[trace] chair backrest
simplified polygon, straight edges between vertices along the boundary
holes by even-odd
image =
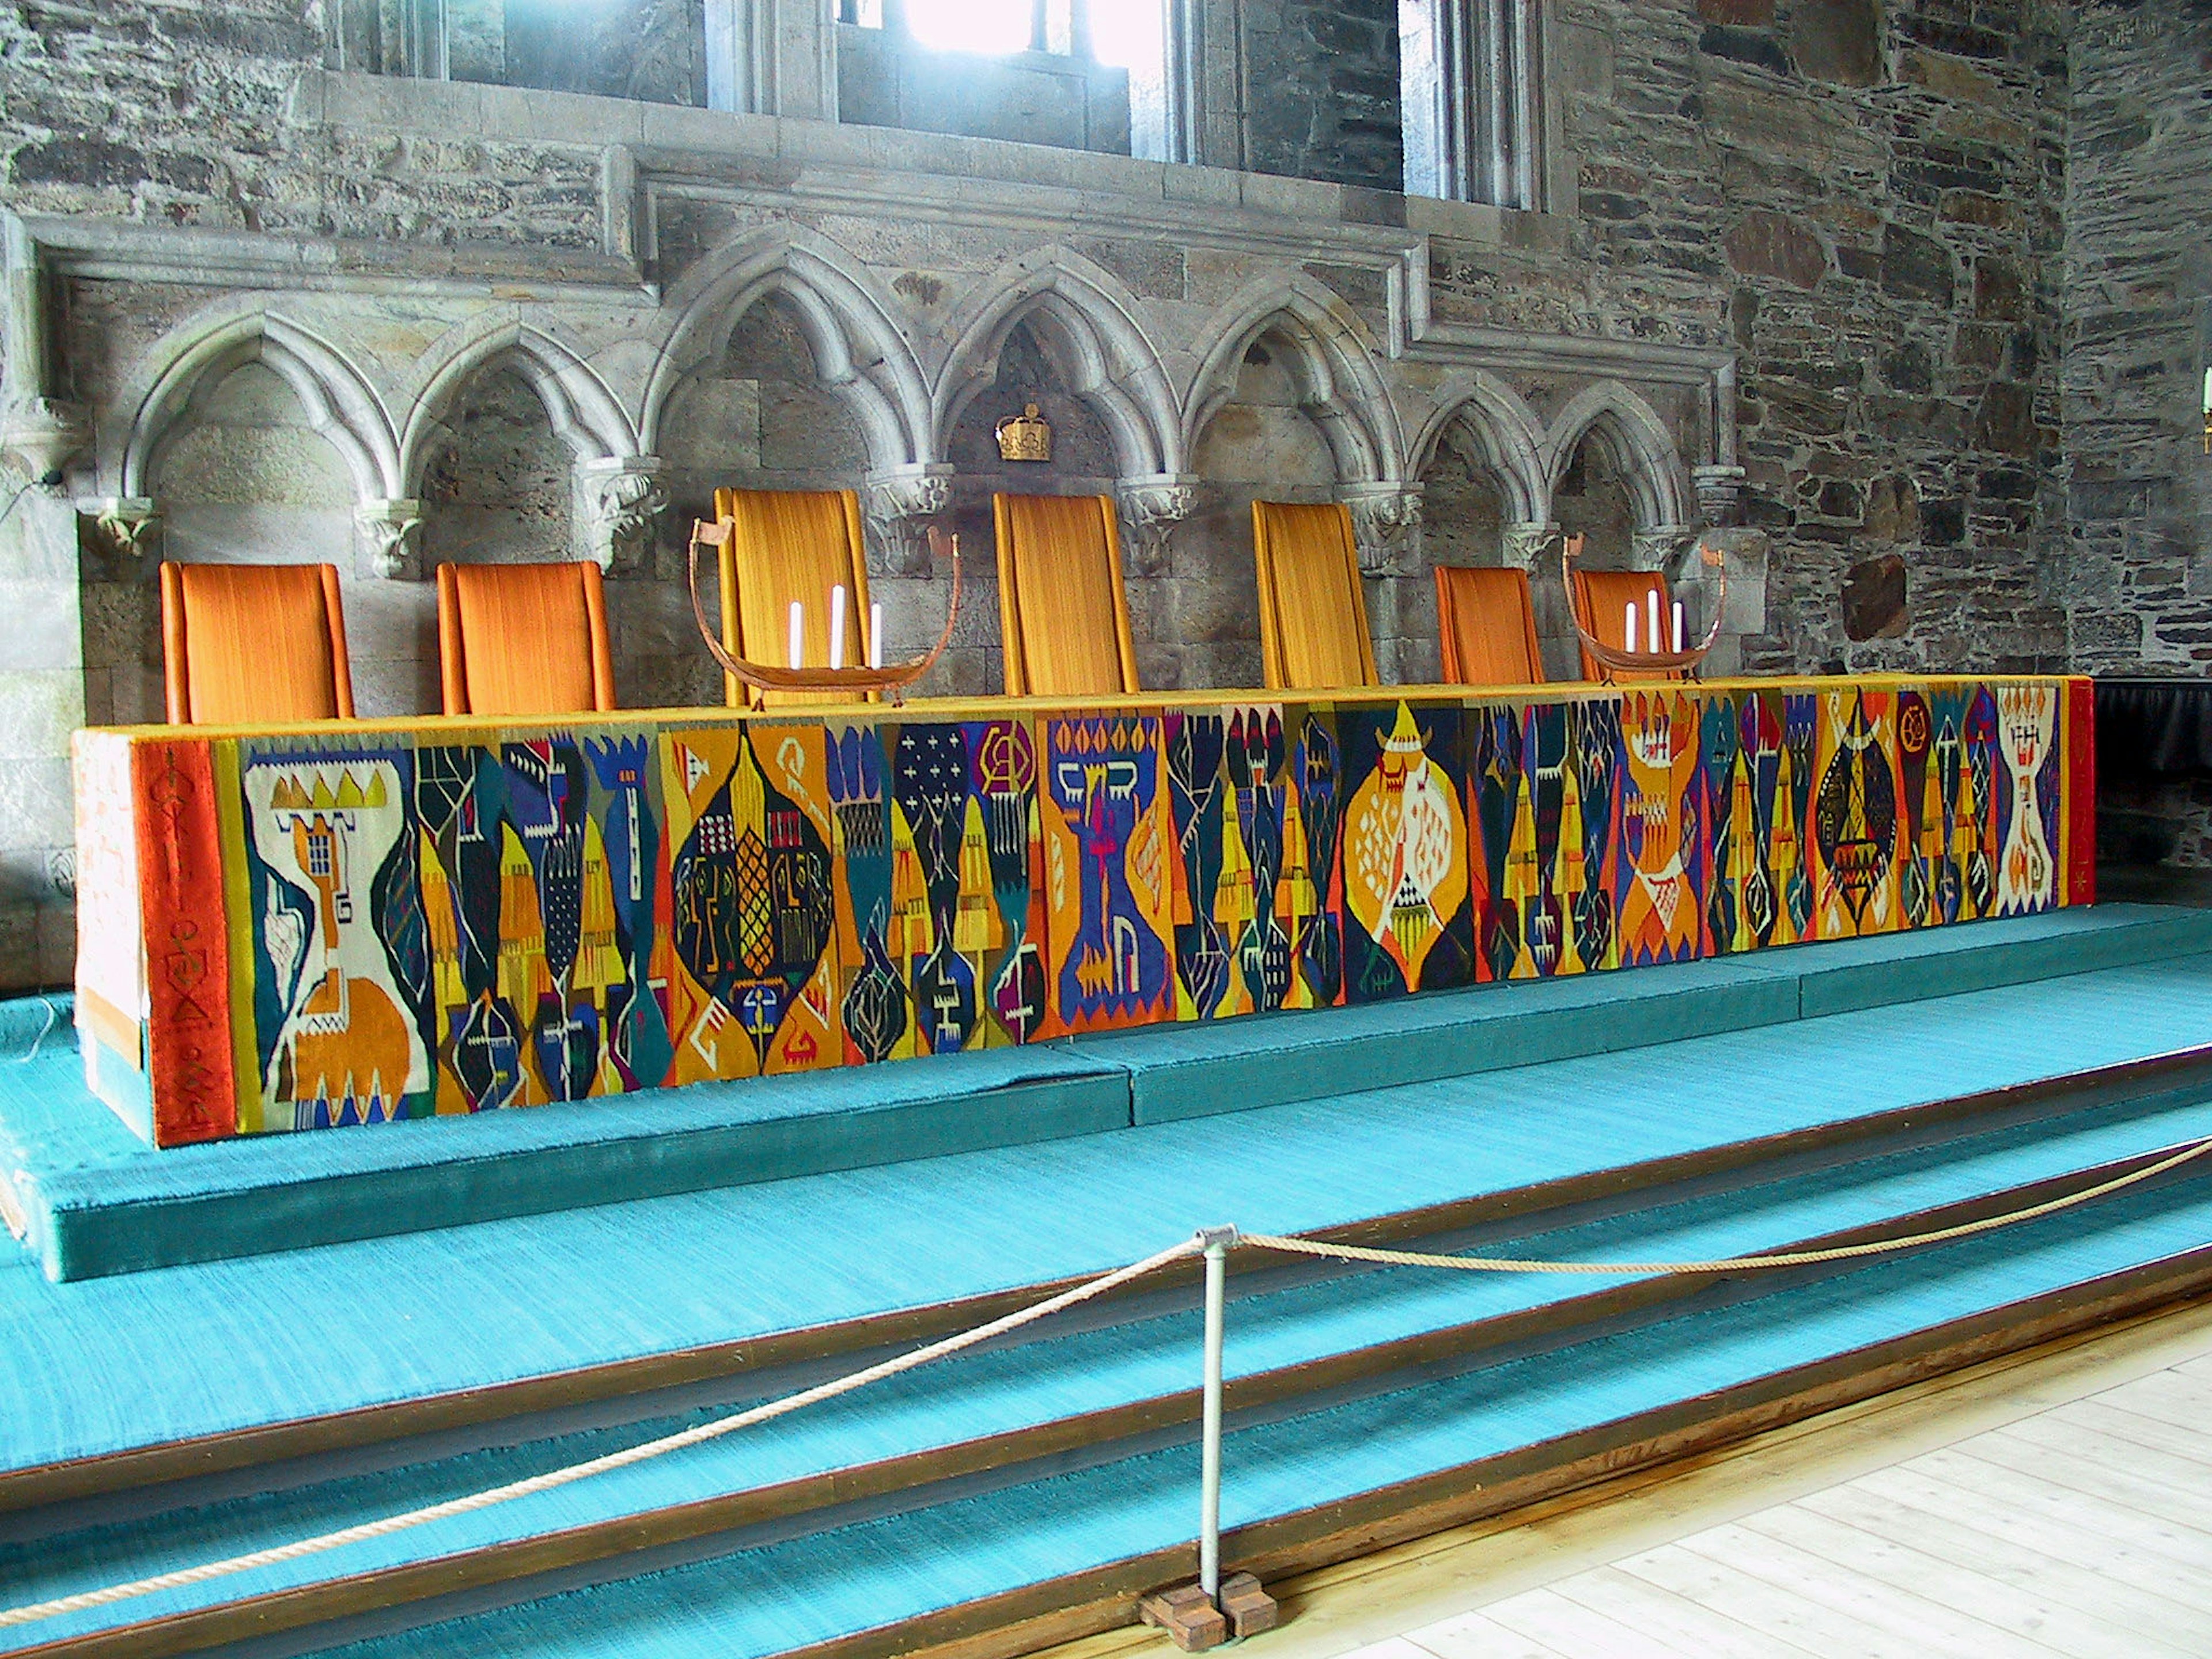
[[[1349,509],[1340,504],[1289,504],[1255,501],[1252,508],[1264,674],[1268,689],[1307,690],[1372,686],[1379,683]]]
[[[1111,498],[1001,495],[994,497],[1006,693],[1010,696],[1091,696],[1137,692],[1139,689],[1119,550],[1117,522]]]
[[[611,711],[617,708],[601,572],[596,563],[585,562],[463,565],[442,563],[437,568],[439,626],[444,711],[448,714],[550,715]]]
[[[1443,677],[1450,684],[1486,686],[1539,684],[1546,679],[1536,630],[1528,574],[1518,568],[1437,566],[1434,569]]]
[[[167,719],[177,724],[240,724],[352,718],[355,712],[337,573],[332,564],[284,565],[164,564],[160,571]]]
[[[803,667],[828,667],[832,587],[842,585],[848,598],[843,665],[857,668],[866,661],[866,626],[869,601],[860,508],[854,491],[759,491],[717,489],[714,497],[717,519],[732,523],[734,532],[720,553],[720,586],[723,643],[733,654],[769,665],[788,667],[788,608],[794,600],[803,606]],[[726,699],[730,706],[799,704],[842,700],[842,693],[756,692],[726,673]]]
[[[1638,646],[1643,650],[1653,648],[1647,632],[1650,595],[1656,592],[1662,636],[1671,627],[1672,594],[1665,573],[1650,570],[1589,570],[1577,567],[1572,571],[1571,602],[1581,626],[1602,643],[1618,649],[1626,645],[1626,611],[1632,602],[1638,608]],[[1680,681],[1688,677],[1679,670],[1646,674],[1613,674],[1613,678]],[[1600,665],[1585,648],[1581,652],[1584,678],[1595,680],[1603,677]]]

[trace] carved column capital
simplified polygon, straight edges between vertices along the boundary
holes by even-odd
[[[355,507],[357,567],[363,574],[384,580],[412,580],[422,579],[418,534],[422,522],[421,501],[408,499],[372,499],[361,501]]]
[[[1663,569],[1674,561],[1696,537],[1695,528],[1684,526],[1660,526],[1632,532],[1632,567],[1641,569]]]
[[[1159,474],[1123,478],[1116,483],[1117,514],[1128,550],[1132,574],[1145,575],[1160,574],[1166,567],[1168,541],[1175,528],[1194,513],[1200,501],[1200,480],[1194,475]]]
[[[1350,511],[1362,571],[1369,574],[1389,574],[1408,535],[1421,524],[1423,486],[1391,481],[1340,484],[1336,496]]]
[[[1692,468],[1692,477],[1701,514],[1707,524],[1718,528],[1738,525],[1747,470],[1740,466],[1715,465]]]
[[[951,504],[953,466],[945,463],[932,463],[872,473],[864,480],[861,500],[867,525],[880,554],[881,568],[877,574],[926,576],[931,570],[930,521],[949,510]]]
[[[650,548],[653,520],[669,502],[659,457],[640,455],[579,462],[576,470],[587,554],[608,573],[631,571],[644,562]]]
[[[1560,535],[1561,526],[1555,521],[1520,521],[1505,523],[1501,528],[1501,543],[1504,565],[1526,571],[1534,571],[1541,566],[1552,543]]]
[[[113,559],[134,562],[152,556],[157,545],[162,514],[153,499],[137,497],[109,497],[79,501],[78,513],[92,520],[103,550]]]
[[[15,398],[0,416],[0,448],[17,460],[35,483],[57,484],[66,463],[92,443],[92,426],[88,412],[76,404],[36,395]]]

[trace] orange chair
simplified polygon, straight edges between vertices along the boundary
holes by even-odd
[[[1649,596],[1656,592],[1662,630],[1671,627],[1672,593],[1663,572],[1647,570],[1616,571],[1584,569],[1577,566],[1572,569],[1571,604],[1581,626],[1604,644],[1615,648],[1625,647],[1626,609],[1632,602],[1638,609],[1639,617],[1649,619]],[[1689,677],[1680,670],[1646,674],[1614,674],[1613,678],[1683,681]],[[1601,666],[1584,647],[1582,653],[1583,677],[1594,680],[1602,678]],[[1644,623],[1639,622],[1639,645],[1648,650],[1652,643],[1642,635]]]
[[[1350,513],[1342,504],[1302,505],[1255,501],[1252,507],[1263,663],[1267,687],[1274,690],[1316,690],[1375,686],[1380,683],[1364,599],[1364,592]]]
[[[439,565],[437,571],[439,629],[444,712],[448,714],[534,716],[611,711],[617,708],[601,572],[595,562],[532,564]]]
[[[239,565],[162,563],[160,576],[167,719],[174,724],[246,724],[353,718],[355,712],[338,578],[335,565]]]
[[[1481,686],[1516,686],[1543,684],[1546,678],[1535,626],[1528,574],[1518,568],[1437,566],[1434,570],[1443,675],[1446,683]]]
[[[1079,697],[1135,693],[1139,688],[1120,556],[1116,516],[1111,498],[994,495],[1006,694]]]
[[[848,595],[842,665],[853,668],[865,664],[869,599],[860,508],[854,491],[715,490],[715,516],[733,526],[734,533],[722,549],[720,570],[723,643],[732,654],[757,662],[788,666],[788,607],[795,600],[803,605],[803,666],[828,667],[831,589],[842,584]],[[843,693],[757,692],[726,673],[726,699],[731,707],[799,704],[843,700]]]

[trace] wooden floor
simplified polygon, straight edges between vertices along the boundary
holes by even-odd
[[[1735,1656],[2212,1655],[2212,1304],[1965,1372],[1768,1436],[1740,1448],[1498,1522],[1458,1530],[1274,1587],[1285,1603],[1285,1626],[1242,1645],[1253,1659],[1734,1659]],[[1054,1659],[1174,1652],[1148,1632],[1117,1632],[1061,1649]]]

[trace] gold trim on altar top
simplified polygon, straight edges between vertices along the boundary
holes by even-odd
[[[1029,403],[1023,414],[1003,418],[994,428],[1002,459],[1008,462],[1042,463],[1050,461],[1053,435],[1051,426],[1042,418],[1038,404]]]

